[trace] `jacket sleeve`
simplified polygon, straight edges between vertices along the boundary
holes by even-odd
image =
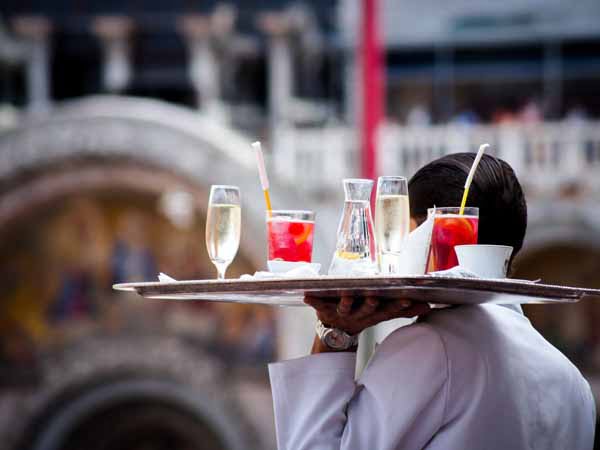
[[[360,378],[355,382],[355,354],[347,352],[318,354],[269,366],[275,413],[278,450],[363,450],[367,449],[388,450],[405,449],[412,450],[425,447],[443,424],[448,394],[448,364],[444,345],[437,333],[428,324],[420,323],[396,330],[379,346]]]

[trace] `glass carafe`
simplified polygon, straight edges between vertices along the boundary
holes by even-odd
[[[344,209],[337,232],[337,240],[336,249],[329,270],[329,275],[370,275],[377,272],[375,238],[370,203],[373,181],[366,179],[344,179],[343,183],[345,195]]]

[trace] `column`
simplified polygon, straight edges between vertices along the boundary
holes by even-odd
[[[222,119],[221,91],[219,66],[212,40],[211,20],[209,16],[195,15],[189,15],[181,18],[178,27],[186,42],[188,48],[189,60],[188,73],[197,95],[197,105],[201,112],[211,117]]]
[[[238,37],[235,32],[235,26],[237,18],[237,11],[235,7],[229,4],[219,2],[213,11],[210,17],[210,23],[213,53],[217,65],[220,100],[223,109],[225,103],[233,98],[236,91],[235,78],[238,63],[236,51],[238,41]]]
[[[126,90],[130,83],[132,77],[131,46],[130,39],[133,29],[133,24],[130,18],[119,16],[106,16],[98,17],[93,23],[93,30],[97,37],[100,39],[103,51],[102,84],[105,91],[112,93],[120,93]]]
[[[271,126],[274,127],[282,122],[290,121],[290,109],[293,92],[293,73],[290,36],[292,31],[292,26],[291,22],[286,14],[272,13],[266,13],[260,17],[260,25],[262,29],[268,36],[268,53],[267,57],[268,65],[268,96],[269,112],[271,120]]]
[[[322,97],[324,90],[320,79],[319,74],[324,62],[324,38],[319,27],[314,11],[310,6],[302,3],[291,4],[286,13],[291,22],[297,37],[298,47],[300,51],[300,63],[298,68],[299,76],[297,82],[299,90],[301,96],[312,100]]]
[[[49,37],[52,27],[50,21],[44,17],[30,16],[23,16],[15,19],[13,23],[16,34],[25,41],[27,49],[26,66],[26,82],[28,101],[27,110],[33,114],[42,114],[48,111],[50,107],[50,72]]]

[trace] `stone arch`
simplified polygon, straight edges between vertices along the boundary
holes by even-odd
[[[553,219],[547,216],[534,216],[529,225],[524,246],[515,262],[516,275],[522,274],[526,278],[532,276],[536,279],[535,273],[540,273],[544,271],[543,267],[537,268],[541,264],[551,265],[560,263],[553,258],[562,252],[574,259],[576,254],[587,255],[600,254],[600,224],[597,224],[589,214],[590,210],[584,206],[562,209],[559,204],[558,210],[563,212]],[[580,280],[571,279],[569,282],[568,276],[561,281],[574,285],[578,283],[586,283],[585,277]],[[568,270],[569,264],[575,262],[565,258],[562,262]],[[559,280],[556,274],[551,276],[557,284]],[[575,265],[579,272],[582,267]]]
[[[600,249],[600,217],[597,213],[597,208],[592,201],[574,202],[557,199],[551,201],[534,199],[531,203],[529,214],[529,222],[524,249],[524,253],[530,253],[554,245],[564,245]]]
[[[35,207],[38,202],[49,201],[56,196],[77,186],[100,187],[113,183],[118,187],[143,191],[156,191],[169,182],[190,188],[196,187],[196,193],[204,193],[211,184],[234,184],[240,186],[243,198],[244,231],[242,235],[241,250],[258,268],[265,265],[264,206],[253,155],[249,146],[251,139],[192,110],[149,99],[106,96],[96,96],[60,104],[52,114],[42,120],[28,121],[18,128],[0,135],[0,228],[8,221]],[[299,205],[299,200],[292,194],[279,189],[280,204]],[[197,199],[200,205],[205,205],[207,196]]]

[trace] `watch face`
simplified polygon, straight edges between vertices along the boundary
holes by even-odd
[[[342,333],[341,333],[336,330],[332,330],[325,335],[325,344],[331,348],[336,349],[343,349],[348,348],[348,340],[346,336]]]

